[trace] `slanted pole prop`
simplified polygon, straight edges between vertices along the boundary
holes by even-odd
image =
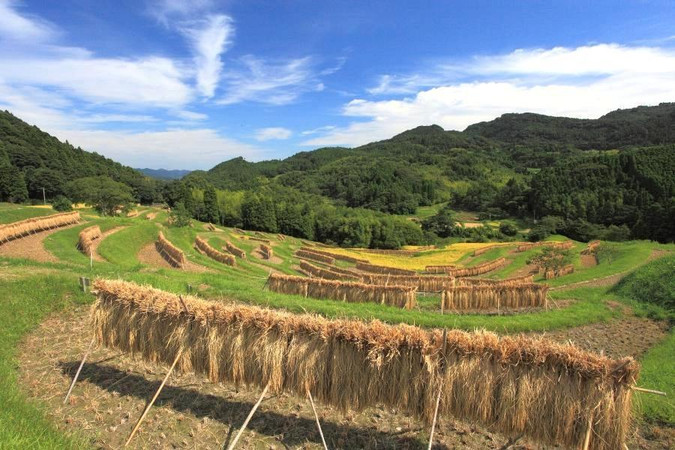
[[[140,427],[141,424],[147,415],[150,409],[158,397],[172,372],[176,365],[182,353],[182,347],[178,352],[175,359],[166,375],[155,394],[149,403],[146,407],[143,413],[137,422],[129,437],[123,446],[127,447]]]
[[[63,404],[66,404],[79,376],[85,362],[88,356],[92,349],[95,342],[95,338],[92,339],[88,348],[84,355],[76,373],[68,390],[67,394],[64,399]]]
[[[321,426],[318,414],[317,413],[313,400],[310,390],[308,389],[307,391],[308,397],[310,401],[311,406],[314,413],[317,425],[322,441],[325,450],[329,450],[328,449],[323,432]]]
[[[234,439],[228,448],[228,450],[233,450],[246,427],[264,398],[265,395],[270,386],[271,382],[270,380],[265,387],[260,397],[248,415]]]

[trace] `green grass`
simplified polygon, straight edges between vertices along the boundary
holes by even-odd
[[[57,214],[59,212],[49,208],[30,207],[6,203],[0,203],[0,224],[9,223],[35,217]]]
[[[648,421],[664,423],[675,427],[675,402],[673,398],[675,394],[675,328],[672,328],[666,340],[649,350],[642,358],[642,365],[641,376],[638,384],[647,388],[662,391],[667,393],[666,397],[643,393],[635,392],[636,402],[642,415]]]
[[[138,261],[137,256],[138,252],[146,245],[156,240],[159,229],[153,221],[148,221],[144,219],[138,219],[136,224],[111,235],[102,241],[98,248],[99,254],[109,262],[121,269],[128,270],[139,270],[143,265]]]
[[[39,448],[52,449],[84,447],[83,441],[69,437],[60,432],[49,422],[41,405],[27,399],[17,386],[17,347],[22,337],[37,326],[49,313],[61,310],[74,304],[91,301],[91,296],[76,292],[75,278],[60,275],[56,276],[42,276],[12,281],[0,281],[0,303],[3,313],[3,325],[0,329],[0,413],[0,448]]]
[[[670,254],[661,258],[651,262],[634,271],[625,277],[614,287],[613,291],[620,295],[628,297],[645,304],[653,304],[670,311],[675,319],[675,255]]]

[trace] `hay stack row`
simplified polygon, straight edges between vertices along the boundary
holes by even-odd
[[[88,256],[90,256],[93,250],[94,241],[101,238],[102,234],[99,226],[97,225],[95,226],[87,227],[80,232],[78,238],[78,249],[83,253]]]
[[[367,253],[398,256],[404,257],[408,257],[413,256],[421,252],[418,250],[404,250],[400,249],[396,250],[392,249],[366,249],[361,250]]]
[[[126,217],[131,218],[137,217],[139,215],[139,211],[137,210],[132,210],[127,213]]]
[[[555,270],[549,270],[544,272],[544,277],[546,280],[551,279],[570,274],[574,272],[574,266],[571,264],[567,265],[562,267],[562,268]]]
[[[356,269],[361,271],[379,274],[400,275],[405,275],[410,276],[417,275],[415,271],[391,267],[375,265],[368,263],[361,262],[357,262]]]
[[[532,274],[523,276],[506,279],[497,280],[481,278],[458,278],[456,284],[457,286],[494,285],[511,285],[526,284],[534,282],[534,277]]]
[[[207,256],[215,260],[230,266],[236,266],[235,258],[233,255],[221,252],[214,248],[210,245],[203,239],[199,237],[196,237],[195,242],[195,248]]]
[[[207,227],[207,230],[212,231],[216,231],[216,227],[211,223],[209,222],[206,227]]]
[[[566,241],[561,242],[549,241],[544,241],[533,243],[528,243],[520,245],[516,247],[517,252],[522,252],[533,248],[545,246],[547,247],[565,250],[570,249],[574,246],[574,241]]]
[[[319,402],[347,411],[382,405],[431,421],[438,393],[442,391],[439,414],[483,425],[512,436],[522,435],[541,444],[581,449],[588,435],[588,449],[615,450],[623,447],[630,424],[632,388],[638,376],[639,366],[632,358],[614,359],[586,352],[570,344],[559,344],[539,338],[522,336],[500,336],[486,332],[449,331],[445,337],[439,330],[429,331],[407,325],[390,326],[377,321],[367,322],[328,319],[310,315],[298,315],[248,306],[209,302],[190,296],[183,297],[121,281],[96,280],[94,284],[97,300],[92,309],[94,334],[100,345],[139,356],[149,362],[170,365],[181,351],[176,369],[208,376],[211,381],[269,388],[273,393],[287,392],[305,399],[308,389]]]
[[[320,250],[314,247],[309,248],[304,246],[301,250],[308,251],[338,260],[354,263],[362,262],[367,263],[368,261],[364,259],[357,258],[346,255]]]
[[[37,217],[27,219],[7,224],[0,225],[0,246],[4,243],[12,240],[21,238],[30,234],[78,223],[80,220],[80,213],[76,211],[74,212],[61,213],[47,216]]]
[[[276,274],[271,273],[267,281],[267,285],[271,291],[322,299],[328,299],[354,303],[375,303],[409,309],[415,308],[416,304],[415,288],[407,286],[381,286],[371,285],[355,282],[347,282]]]
[[[318,262],[332,265],[335,261],[334,258],[312,250],[301,248],[295,252],[295,256],[302,258],[307,259]]]
[[[443,291],[441,298],[444,309],[457,310],[471,310],[532,307],[546,307],[549,286],[541,284],[528,284],[504,285],[495,285],[457,286]]]
[[[272,258],[273,256],[273,251],[271,247],[267,245],[263,244],[262,243],[259,247],[261,253],[263,257],[263,258],[268,260]]]
[[[428,274],[442,274],[446,273],[450,270],[454,269],[458,266],[452,265],[427,265],[429,266],[425,266],[425,268],[424,272]]]
[[[242,259],[246,259],[246,254],[244,250],[240,249],[234,245],[229,241],[226,241],[226,243],[224,249],[226,250],[237,257],[238,257]]]
[[[498,259],[486,262],[473,267],[467,268],[458,268],[449,270],[446,272],[449,276],[456,277],[468,277],[475,276],[487,273],[495,270],[501,267],[506,263],[506,259],[503,257],[498,258]]]
[[[271,241],[267,239],[260,238],[254,237],[249,237],[248,239],[252,241],[261,242],[267,245],[271,245]]]
[[[285,235],[281,234],[277,234],[277,239],[278,237],[279,241],[285,241],[286,239]]]
[[[242,235],[246,235],[246,231],[243,230],[238,228],[234,228],[234,231]]]
[[[329,268],[325,268],[314,265],[306,261],[302,260],[300,263],[301,270],[310,276],[324,279],[337,280],[342,280],[361,281],[361,278],[357,275],[349,273],[345,273],[337,271],[333,267]]]
[[[476,249],[473,251],[472,256],[478,256],[487,252],[494,249],[500,247],[497,245],[490,245],[492,246],[487,246]]]
[[[156,243],[156,247],[158,251],[167,262],[174,267],[179,268],[183,268],[186,262],[185,256],[182,250],[173,245],[170,241],[167,240],[160,230]]]

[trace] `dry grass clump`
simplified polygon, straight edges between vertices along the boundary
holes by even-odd
[[[174,267],[179,268],[183,268],[186,262],[186,259],[183,251],[178,248],[165,238],[162,232],[160,230],[156,244],[156,248],[158,251],[167,262]]]
[[[522,244],[516,247],[516,252],[522,252],[533,248],[545,246],[547,247],[565,250],[572,248],[574,245],[574,241],[566,241],[561,242],[549,241],[542,241],[534,243],[530,243]]]
[[[0,246],[4,243],[12,240],[21,238],[30,234],[78,223],[80,220],[80,216],[79,212],[75,211],[39,217],[35,217],[7,224],[0,225]]]
[[[323,252],[320,253],[316,251],[304,248],[301,248],[295,252],[295,256],[302,258],[311,260],[322,263],[329,264],[334,264],[335,260],[333,257],[324,255]]]
[[[452,265],[426,265],[425,268],[424,272],[430,274],[441,274],[446,273],[450,270],[454,269],[458,266]]]
[[[232,254],[242,259],[246,259],[246,255],[245,251],[239,248],[234,245],[229,241],[226,241],[226,244],[224,248],[225,249]]]
[[[93,250],[94,241],[101,238],[102,234],[100,228],[97,224],[96,226],[89,227],[84,229],[79,233],[78,242],[78,249],[83,253],[89,257]]]
[[[263,258],[268,260],[272,258],[273,256],[273,251],[271,247],[267,245],[263,244],[262,243],[259,247],[260,251],[263,256]]]
[[[309,248],[304,246],[301,250],[311,252],[331,258],[336,260],[340,260],[349,262],[354,263],[362,262],[364,263],[368,263],[368,261],[364,259],[357,258],[346,255],[320,250],[314,247]]]
[[[269,386],[273,392],[286,392],[305,397],[308,390],[320,401],[346,411],[381,405],[429,420],[433,417],[436,396],[443,385],[439,414],[479,423],[512,436],[522,434],[541,443],[581,448],[591,423],[589,449],[614,450],[622,448],[630,424],[631,388],[638,376],[639,366],[631,357],[617,360],[583,351],[569,344],[559,344],[539,338],[520,336],[500,337],[490,332],[448,331],[444,344],[441,330],[429,331],[407,325],[390,326],[377,321],[368,323],[293,314],[254,307],[210,302],[187,296],[182,299],[175,295],[121,281],[95,280],[97,300],[92,309],[93,326],[98,343],[119,351],[135,354],[150,362],[170,364],[182,349],[177,369],[207,375],[212,382],[229,382],[260,387]]]
[[[224,253],[219,251],[211,246],[203,239],[199,237],[196,237],[195,242],[195,248],[202,253],[211,258],[215,260],[230,266],[236,266],[235,258],[233,255]]]
[[[547,307],[547,294],[549,286],[541,284],[528,283],[507,285],[488,285],[458,286],[444,290],[441,296],[444,309],[461,310],[489,309],[535,307]]]
[[[503,257],[498,258],[498,259],[486,262],[473,267],[467,268],[458,268],[447,270],[446,272],[449,276],[456,277],[466,277],[475,276],[487,273],[497,269],[501,267],[506,263],[506,259]]]
[[[416,305],[415,287],[405,286],[389,286],[369,285],[357,282],[349,282],[292,276],[271,273],[267,281],[267,285],[271,291],[308,297],[324,299],[329,299],[354,303],[376,303],[408,309],[413,309]]]
[[[544,278],[548,280],[573,273],[575,269],[573,264],[569,264],[557,269],[553,270],[548,270],[544,272]]]
[[[380,266],[362,262],[357,262],[356,269],[361,271],[381,274],[400,275],[408,275],[406,276],[418,275],[415,271],[384,266]]]
[[[325,268],[314,265],[306,261],[302,260],[300,263],[300,268],[306,273],[311,276],[325,279],[338,280],[344,280],[361,281],[361,278],[356,274],[346,270],[342,271],[335,270],[335,267]]]

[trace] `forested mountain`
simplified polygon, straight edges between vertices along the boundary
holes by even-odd
[[[163,180],[167,180],[180,179],[191,172],[190,170],[175,170],[159,169],[143,168],[135,169],[145,175],[156,179]]]
[[[468,209],[495,218],[522,218],[533,225],[532,240],[556,231],[578,239],[605,238],[617,239],[648,238],[672,242],[675,238],[675,103],[665,103],[658,106],[615,111],[595,120],[568,119],[531,114],[507,114],[495,120],[470,126],[463,132],[447,131],[436,125],[416,127],[389,139],[351,149],[336,147],[298,153],[286,159],[250,163],[240,157],[221,163],[207,171],[193,171],[180,180],[154,180],[99,155],[62,143],[6,112],[0,114],[0,200],[21,200],[42,198],[42,187],[46,187],[48,198],[62,193],[81,201],[91,186],[111,186],[105,177],[130,187],[136,202],[166,201],[172,207],[180,203],[195,217],[209,221],[349,245],[394,248],[406,244],[433,242],[439,235],[437,226],[430,224],[421,228],[401,215],[414,214],[419,206],[447,203],[436,222],[452,224],[450,209]],[[489,230],[457,230],[441,234],[486,239],[500,238]]]
[[[66,193],[68,183],[76,179],[103,176],[132,187],[138,201],[151,201],[154,195],[155,184],[139,172],[96,153],[88,152],[67,142],[63,143],[56,138],[24,122],[7,111],[0,111],[0,200],[25,201],[29,198],[42,199],[44,187],[46,197],[50,199]]]

